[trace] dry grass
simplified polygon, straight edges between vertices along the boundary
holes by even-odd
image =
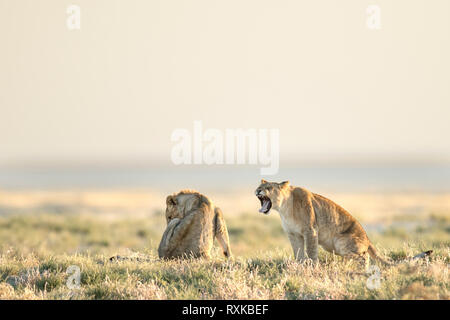
[[[115,202],[108,200],[103,208],[97,202],[95,212],[86,210],[85,204],[58,206],[56,200],[48,195],[41,204],[14,206],[12,199],[8,207],[1,201],[4,214],[0,219],[0,299],[449,299],[450,227],[450,215],[446,203],[434,204],[433,208],[422,205],[415,211],[410,205],[416,200],[405,200],[403,195],[399,198],[386,199],[387,203],[394,203],[388,221],[382,214],[378,220],[371,215],[366,220],[364,202],[368,196],[342,196],[350,206],[359,206],[358,215],[381,254],[397,261],[427,248],[436,251],[432,259],[391,267],[381,267],[381,286],[373,291],[366,286],[369,276],[356,262],[345,260],[320,250],[320,265],[300,264],[293,260],[289,243],[281,227],[278,214],[274,212],[269,216],[254,213],[226,215],[233,252],[236,258],[232,261],[225,261],[215,247],[212,260],[159,261],[154,254],[165,225],[161,206],[152,211],[144,210],[145,202],[142,193],[134,196],[135,203],[116,194]],[[80,289],[70,289],[66,284],[70,275],[65,272],[70,265],[79,266],[81,273]],[[122,261],[109,261],[109,257],[118,254],[131,259]],[[373,211],[373,204],[368,201],[367,212]],[[89,198],[91,210],[97,198]],[[371,199],[383,200],[375,194]],[[65,201],[74,195],[66,194]],[[104,199],[112,196],[104,192]]]

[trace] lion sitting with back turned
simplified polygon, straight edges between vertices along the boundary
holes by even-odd
[[[187,190],[183,190],[176,194],[170,195],[166,198],[166,216],[167,226],[160,243],[158,250],[159,257],[167,259],[176,258],[202,257],[209,258],[213,243],[216,237],[226,258],[231,258],[231,252],[227,228],[221,210],[213,204],[209,198],[195,191]]]

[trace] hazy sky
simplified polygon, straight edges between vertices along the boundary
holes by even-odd
[[[0,165],[38,161],[113,161],[143,159],[168,161],[173,143],[169,138],[176,127],[192,130],[194,120],[202,120],[205,128],[280,128],[281,159],[300,159],[318,155],[326,159],[330,154],[344,157],[379,156],[434,159],[450,157],[450,0],[327,1],[271,0],[134,0],[130,1],[96,0],[0,0]],[[366,9],[371,3],[381,7],[381,30],[370,30],[366,25]],[[68,30],[66,9],[71,3],[81,7],[81,30]]]

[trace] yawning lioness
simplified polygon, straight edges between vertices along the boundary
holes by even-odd
[[[360,223],[344,209],[332,201],[320,195],[311,192],[303,188],[290,186],[288,181],[279,183],[262,180],[255,193],[261,203],[260,213],[268,214],[272,208],[280,213],[282,226],[289,238],[297,260],[303,260],[307,258],[317,261],[319,244],[326,250],[344,257],[368,260],[367,253],[374,259],[388,265],[393,265],[379,256]],[[425,257],[433,252],[428,251],[415,256],[414,258]]]

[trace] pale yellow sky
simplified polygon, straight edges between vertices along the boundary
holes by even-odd
[[[326,160],[329,154],[347,157],[386,157],[450,158],[450,0],[325,1],[273,0],[134,0],[130,1],[96,0],[0,0],[0,165],[38,161],[103,161],[143,159],[168,161],[173,143],[169,138],[176,127],[192,130],[193,120],[202,120],[206,128],[280,128],[281,159],[300,159],[318,155]],[[381,30],[371,30],[366,27],[366,9],[371,3],[381,7]],[[66,9],[70,3],[81,7],[81,30],[68,30]]]

